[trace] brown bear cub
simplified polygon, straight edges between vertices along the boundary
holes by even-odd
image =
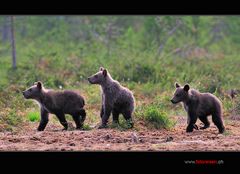
[[[37,130],[42,132],[45,128],[48,122],[49,113],[54,114],[56,115],[60,122],[64,127],[63,131],[68,129],[68,124],[65,118],[65,114],[69,114],[72,115],[73,119],[74,120],[76,125],[76,129],[81,129],[83,125],[83,123],[86,117],[86,113],[84,109],[83,108],[85,104],[84,98],[75,92],[67,90],[61,91],[57,91],[46,89],[44,88],[42,83],[40,82],[35,82],[33,86],[24,91],[23,92],[23,96],[27,99],[33,99],[37,101],[40,105],[41,119],[39,126]]]
[[[199,128],[196,125],[197,118],[201,119],[199,120],[205,125],[199,129],[205,129],[209,127],[210,125],[209,120],[208,122],[207,116],[212,115],[212,119],[213,123],[218,127],[219,133],[223,133],[225,130],[225,128],[223,124],[222,107],[221,101],[215,96],[213,94],[209,93],[201,93],[198,91],[194,89],[190,89],[190,87],[187,83],[184,87],[182,87],[177,83],[175,83],[176,89],[176,90],[172,99],[171,98],[171,102],[174,104],[181,102],[183,102],[184,106],[185,109],[188,114],[188,125],[186,131],[187,132],[192,132],[194,128],[197,129]]]
[[[102,122],[101,126],[99,126],[99,129],[107,127],[107,123],[109,118],[112,112],[113,119],[113,122],[118,124],[119,122],[119,114],[122,114],[130,127],[132,128],[133,126],[132,114],[134,110],[134,106],[135,100],[133,95],[131,91],[125,87],[121,86],[119,82],[115,80],[113,80],[109,72],[105,69],[101,67],[99,71],[95,74],[88,78],[88,81],[92,84],[98,84],[101,86],[102,94],[102,104],[100,116],[101,116]]]

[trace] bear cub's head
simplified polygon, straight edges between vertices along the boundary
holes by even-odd
[[[187,84],[183,87],[182,87],[177,83],[175,83],[176,90],[175,90],[173,98],[171,100],[172,103],[175,104],[181,102],[182,102],[187,99],[188,95],[188,92],[190,88],[191,87]]]
[[[38,81],[39,82],[35,82],[34,85],[22,92],[24,97],[24,98],[29,99],[38,99],[40,96],[42,92],[43,85],[42,82]]]
[[[99,72],[98,72],[95,74],[89,77],[88,78],[89,83],[94,84],[101,84],[105,81],[108,74],[108,73],[107,69],[106,69],[102,67],[100,67]]]

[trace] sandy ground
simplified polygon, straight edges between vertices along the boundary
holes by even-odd
[[[133,130],[121,131],[118,129],[94,129],[86,131],[73,130],[71,131],[61,131],[62,127],[60,125],[54,124],[49,122],[45,131],[41,132],[37,132],[36,129],[38,123],[33,123],[20,131],[16,132],[0,132],[0,151],[240,151],[240,120],[225,120],[226,130],[227,130],[225,134],[218,134],[217,128],[211,123],[210,129],[202,130],[195,130],[191,133],[185,133],[186,123],[186,117],[177,116],[177,124],[173,130],[149,130],[144,127],[138,130]],[[197,122],[197,126],[201,126],[201,122]]]

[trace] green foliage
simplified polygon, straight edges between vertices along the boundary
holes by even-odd
[[[227,130],[222,134],[225,136],[229,136],[233,133]]]
[[[39,112],[29,112],[27,115],[28,120],[32,122],[35,122],[40,120],[40,117]]]
[[[14,110],[11,110],[5,118],[4,118],[6,123],[11,126],[16,126],[24,120],[19,116],[17,115],[16,110],[12,109]]]
[[[122,117],[119,117],[119,124],[112,122],[112,125],[111,123],[110,128],[115,128],[121,131],[125,131],[131,129],[132,127],[131,128],[131,123],[133,123],[133,121],[131,120],[126,120]]]
[[[240,98],[238,97],[236,98],[234,99],[236,100],[231,100],[231,103],[230,101],[225,103],[225,106],[229,106],[225,108],[228,108],[228,115],[231,115],[231,118],[236,119],[240,119]]]
[[[169,117],[166,112],[162,110],[156,106],[155,105],[151,105],[147,107],[146,106],[144,113],[144,119],[150,124],[154,126],[154,128],[159,129],[166,128],[164,129],[169,129],[173,127],[175,123]]]
[[[0,88],[4,88],[10,83],[29,85],[38,80],[42,80],[49,87],[59,88],[59,86],[66,87],[76,85],[77,81],[85,82],[88,76],[96,72],[101,65],[107,67],[116,79],[122,81],[142,83],[160,83],[165,90],[176,80],[191,83],[203,82],[199,87],[206,91],[214,92],[219,86],[226,85],[233,85],[237,87],[236,80],[232,74],[228,72],[237,70],[239,58],[234,40],[238,37],[238,17],[232,16],[225,17],[219,16],[149,16],[142,17],[130,16],[23,16],[15,17],[16,33],[18,69],[14,71],[10,69],[10,63],[11,59],[5,50],[10,51],[7,43],[0,46]],[[168,38],[163,50],[163,55],[160,60],[155,57],[159,47],[163,42],[164,39],[175,26],[178,20],[182,24],[177,28],[175,33]],[[4,25],[3,15],[0,25],[0,27]],[[220,68],[227,63],[228,67]]]
[[[149,81],[149,78],[150,80],[153,75],[154,77],[155,70],[152,66],[144,64],[137,63],[137,65],[136,63],[134,68],[133,66],[133,76],[131,80],[135,82],[141,82],[143,83]]]
[[[175,126],[176,122],[171,118],[169,116],[167,112],[166,113],[166,108],[163,107],[163,105],[154,103],[153,104],[145,105],[147,106],[138,107],[135,112],[135,115],[137,119],[141,119],[145,121],[148,127],[151,127],[157,129],[170,129]]]
[[[83,130],[91,130],[92,129],[89,125],[85,124],[83,126]]]
[[[238,99],[235,103],[235,112],[238,114],[240,114],[240,101]]]

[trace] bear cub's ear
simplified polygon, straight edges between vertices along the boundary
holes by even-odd
[[[184,87],[184,90],[187,92],[190,88],[190,87],[187,83]]]
[[[175,87],[177,88],[181,86],[176,82],[175,81]]]
[[[103,76],[106,77],[107,75],[107,70],[105,68],[103,71]]]
[[[39,81],[36,83],[38,88],[41,89],[42,89],[42,83],[43,82]]]

